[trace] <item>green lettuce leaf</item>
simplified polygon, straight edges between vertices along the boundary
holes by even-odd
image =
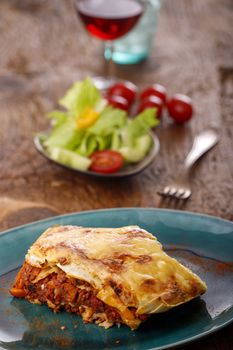
[[[125,111],[108,106],[104,109],[95,123],[95,124],[88,128],[88,132],[96,135],[103,136],[108,135],[114,133],[115,129],[122,128],[125,124],[127,119],[127,115]]]
[[[72,116],[77,117],[84,112],[89,108],[92,108],[98,111],[103,109],[107,102],[102,98],[101,94],[92,82],[91,79],[88,78],[83,81],[79,82],[75,82],[68,90],[63,98],[59,100],[60,105],[66,108],[70,112]]]
[[[50,147],[59,147],[69,149],[71,150],[77,148],[80,143],[81,143],[83,136],[83,131],[81,131],[76,128],[76,124],[74,120],[73,119],[69,119],[63,123],[52,130],[47,138],[44,142],[44,146],[49,148]]]
[[[96,150],[98,149],[98,141],[95,136],[96,135],[90,135],[86,133],[83,138],[81,143],[78,148],[75,149],[75,152],[80,155],[88,157],[90,155]]]
[[[55,110],[47,114],[47,117],[52,120],[52,123],[53,127],[56,127],[61,125],[66,122],[67,118],[69,117],[68,113],[64,111]]]
[[[128,121],[124,128],[123,127],[121,133],[122,141],[123,145],[132,146],[133,146],[137,138],[148,133],[151,128],[156,126],[159,124],[159,120],[155,117],[155,108],[148,108],[133,119],[128,120]]]
[[[148,131],[149,129],[154,127],[158,125],[159,123],[159,119],[156,118],[157,109],[155,108],[148,108],[136,116],[133,120],[133,124],[136,125],[140,125],[144,130]]]
[[[120,132],[120,130],[117,130],[113,132],[111,136],[111,147],[110,145],[111,150],[115,150],[116,151],[121,147],[122,143]]]

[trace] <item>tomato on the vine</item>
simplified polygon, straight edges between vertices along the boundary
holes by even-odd
[[[191,119],[193,114],[193,110],[192,101],[188,96],[181,94],[175,94],[172,98],[172,99],[168,101],[167,106],[170,117],[176,121],[178,123],[183,123]]]
[[[119,82],[110,87],[107,93],[108,96],[119,96],[123,97],[127,100],[129,105],[131,105],[133,102],[135,98],[137,92],[137,88],[133,83],[129,82]]]
[[[90,157],[92,161],[91,165],[89,169],[92,171],[100,173],[112,173],[116,172],[121,169],[124,164],[124,160],[122,155],[118,152],[110,150],[104,150],[102,151],[97,151],[93,153]]]
[[[163,85],[157,84],[153,84],[155,85],[150,86],[141,92],[140,97],[141,100],[148,98],[150,96],[156,96],[160,98],[163,102],[164,104],[166,101],[166,89]]]
[[[150,96],[146,99],[141,101],[141,102],[138,108],[138,113],[139,113],[148,108],[153,108],[154,106],[157,110],[156,113],[156,117],[159,118],[161,117],[161,115],[163,107],[163,102],[159,97],[155,96]]]
[[[113,95],[111,96],[107,96],[106,98],[109,104],[116,108],[118,108],[124,110],[128,112],[129,108],[129,104],[127,100],[123,97],[121,96]]]

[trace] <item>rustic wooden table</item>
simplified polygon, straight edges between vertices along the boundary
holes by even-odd
[[[32,141],[34,133],[48,128],[48,121],[44,116],[46,112],[54,108],[58,99],[72,82],[90,75],[102,75],[104,71],[101,42],[88,37],[77,20],[71,0],[0,0],[0,119],[1,123],[0,136],[0,158],[1,162],[0,183],[0,230],[56,214],[93,209],[115,207],[155,207],[178,208],[178,203],[162,201],[155,192],[173,178],[192,142],[193,136],[208,126],[218,127],[222,141],[200,163],[193,174],[192,182],[193,194],[190,200],[179,205],[180,209],[219,216],[229,220],[233,219],[232,199],[233,195],[233,129],[232,125],[233,99],[233,33],[232,29],[233,15],[233,4],[231,0],[164,0],[159,23],[159,28],[149,60],[136,66],[125,66],[117,67],[117,76],[134,81],[141,88],[157,81],[166,86],[170,95],[176,92],[188,94],[193,98],[196,113],[192,121],[186,126],[174,126],[166,116],[156,131],[161,143],[161,151],[151,167],[135,177],[113,181],[105,181],[74,174],[48,162],[35,151]],[[221,331],[182,349],[224,350],[233,349],[232,325]]]

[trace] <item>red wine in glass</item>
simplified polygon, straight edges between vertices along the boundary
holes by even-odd
[[[124,35],[132,29],[140,17],[143,11],[143,4],[136,0],[80,0],[76,2],[76,7],[77,11],[83,22],[88,32],[94,36],[100,39],[109,41],[114,40]]]

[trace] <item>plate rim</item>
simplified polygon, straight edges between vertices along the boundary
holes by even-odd
[[[133,211],[141,210],[150,211],[164,212],[176,214],[175,213],[194,216],[196,217],[200,216],[204,218],[216,220],[222,222],[233,225],[233,221],[216,216],[208,214],[199,213],[199,212],[186,211],[175,209],[162,208],[144,207],[114,207],[112,208],[102,208],[87,210],[73,212],[55,215],[43,219],[32,221],[28,223],[16,226],[13,227],[6,230],[0,231],[0,237],[1,237],[6,234],[8,234],[15,230],[22,229],[22,228],[31,226],[38,223],[38,224],[43,223],[44,223],[53,219],[54,219],[73,216],[81,214],[84,215],[92,214],[98,212],[122,211],[128,210]]]
[[[205,219],[212,220],[229,224],[233,226],[233,222],[229,220],[219,217],[212,215],[195,212],[172,209],[147,207],[125,207],[121,208],[117,207],[118,208],[107,208],[92,210],[86,210],[77,212],[73,212],[59,215],[51,216],[47,218],[30,222],[26,224],[14,227],[0,232],[0,238],[8,234],[14,233],[16,231],[32,226],[36,224],[44,223],[61,218],[66,217],[71,217],[79,215],[87,215],[96,213],[105,212],[128,211],[134,212],[137,211],[146,211],[166,213],[176,214],[177,213],[187,216],[200,217]],[[233,317],[229,316],[231,317],[227,320],[223,321],[221,324],[195,335],[182,340],[177,341],[171,344],[147,348],[147,350],[160,350],[173,348],[188,344],[195,341],[205,337],[222,329],[228,325],[233,322]]]

